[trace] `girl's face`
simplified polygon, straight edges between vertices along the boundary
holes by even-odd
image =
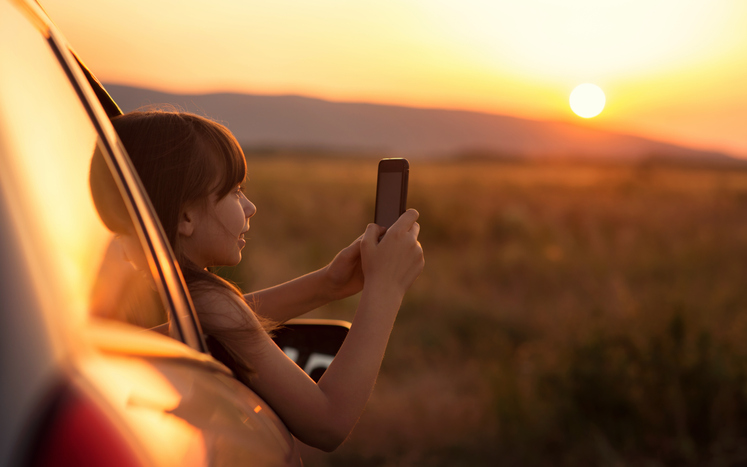
[[[243,193],[240,186],[236,186],[236,190],[218,200],[216,193],[211,194],[205,205],[197,206],[186,210],[180,222],[179,231],[182,235],[181,244],[184,254],[201,269],[208,266],[232,266],[238,264],[241,259],[241,251],[246,243],[243,235],[249,230],[249,220],[256,212],[256,207]]]

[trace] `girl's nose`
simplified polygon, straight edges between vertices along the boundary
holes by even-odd
[[[249,200],[244,195],[243,198],[243,205],[245,214],[247,218],[250,218],[256,214],[257,210],[256,206]]]

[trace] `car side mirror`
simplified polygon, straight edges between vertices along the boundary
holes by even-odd
[[[351,325],[348,321],[326,319],[294,319],[288,321],[275,331],[273,339],[280,349],[311,377],[317,383],[339,350],[347,335]]]

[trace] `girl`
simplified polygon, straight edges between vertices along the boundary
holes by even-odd
[[[389,230],[370,223],[364,233],[340,253],[324,268],[278,286],[242,296],[238,290],[207,270],[209,266],[234,265],[240,261],[250,218],[256,213],[256,208],[240,189],[246,175],[245,157],[236,140],[225,127],[202,117],[187,113],[150,111],[130,113],[114,119],[113,123],[147,190],[180,265],[194,302],[205,335],[215,340],[239,365],[239,377],[272,406],[293,434],[302,442],[327,451],[334,450],[347,437],[363,411],[375,382],[393,324],[405,292],[424,268],[423,251],[417,239],[420,230],[417,210],[407,210]],[[267,331],[275,323],[280,323],[332,301],[361,292],[360,302],[348,336],[336,357],[317,384],[310,378],[274,344]]]

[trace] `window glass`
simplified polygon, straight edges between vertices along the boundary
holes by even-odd
[[[0,138],[6,151],[1,162],[3,189],[14,197],[14,217],[24,239],[23,250],[34,260],[36,274],[59,309],[72,320],[83,322],[94,317],[122,321],[148,328],[167,322],[167,318],[140,241],[111,172],[110,160],[86,112],[46,39],[27,23],[20,21],[12,24],[16,30],[4,32],[14,38],[12,47],[5,43],[0,48]]]

